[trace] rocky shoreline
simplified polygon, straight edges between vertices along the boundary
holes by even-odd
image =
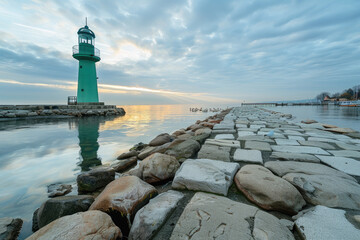
[[[76,177],[79,195],[63,196],[72,190],[70,185],[60,185],[49,188],[51,198],[45,202],[35,211],[33,221],[33,233],[28,239],[199,239],[351,239],[357,239],[360,234],[360,134],[348,128],[340,128],[310,120],[295,124],[290,115],[253,107],[246,106],[229,109],[171,134],[164,133],[157,136],[147,144],[140,143],[121,155],[109,166],[97,167]],[[0,239],[13,239],[21,229],[20,219],[2,218],[0,222]]]

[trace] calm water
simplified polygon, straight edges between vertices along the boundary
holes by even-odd
[[[267,108],[279,112],[292,114],[295,119],[295,121],[300,122],[301,120],[312,119],[322,123],[332,124],[341,127],[351,128],[360,132],[360,107],[342,107],[331,105],[333,106],[286,106],[270,107],[272,108],[266,107]]]
[[[87,170],[90,166],[108,163],[115,160],[119,154],[126,151],[135,144],[139,142],[147,142],[157,135],[165,132],[169,133],[192,124],[199,119],[203,119],[215,113],[193,113],[189,111],[189,106],[173,105],[164,105],[160,106],[128,106],[124,107],[127,113],[124,117],[94,117],[79,119],[43,120],[0,122],[0,217],[19,217],[25,220],[20,237],[22,239],[31,234],[31,222],[33,211],[41,205],[47,198],[47,185],[54,183],[71,183],[75,188],[71,194],[77,194],[75,180],[77,175],[83,170]],[[360,108],[347,108],[320,106],[291,106],[270,108],[276,111],[293,114],[298,122],[304,119],[314,119],[320,122],[333,124],[343,127],[349,127],[360,131]]]
[[[22,239],[31,234],[32,213],[47,199],[47,185],[54,183],[65,183],[74,184],[77,175],[83,170],[88,170],[89,166],[98,165],[114,161],[119,154],[126,151],[138,142],[147,142],[157,135],[166,132],[170,133],[178,129],[189,126],[199,119],[203,119],[216,113],[189,112],[189,106],[173,105],[163,105],[159,106],[125,106],[126,115],[121,117],[92,117],[80,119],[43,120],[0,122],[0,217],[19,217],[23,219],[24,223],[20,238]],[[77,194],[76,188],[71,194]]]

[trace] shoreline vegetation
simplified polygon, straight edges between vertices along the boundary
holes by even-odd
[[[348,128],[343,128],[310,120],[295,123],[290,115],[257,107],[244,106],[227,109],[172,133],[162,133],[148,143],[139,143],[120,155],[111,165],[96,167],[77,176],[77,189],[71,189],[71,185],[60,184],[49,186],[49,198],[34,213],[32,226],[34,233],[26,239],[80,239],[84,238],[115,239],[205,239],[213,238],[232,239],[260,239],[265,235],[270,239],[356,239],[360,232],[360,133]],[[15,238],[21,229],[22,219],[2,218],[0,236]],[[78,195],[65,195],[77,190]]]

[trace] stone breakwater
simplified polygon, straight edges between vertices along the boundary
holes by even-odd
[[[307,120],[302,123],[294,123],[289,115],[252,107],[240,107],[225,111],[170,134],[164,133],[157,136],[147,144],[140,143],[121,155],[109,166],[102,166],[81,174],[77,178],[79,196],[60,196],[47,200],[34,212],[33,225],[34,233],[28,239],[128,239],[315,239],[360,239],[360,140],[357,133],[351,130]],[[6,219],[0,229],[20,230],[10,226],[16,219]],[[66,186],[59,186],[51,196],[57,196],[68,192]]]
[[[123,108],[118,108],[114,105],[94,105],[96,104],[87,105],[82,105],[0,105],[0,121],[12,120],[16,119],[37,118],[62,117],[72,117],[95,116],[106,116],[121,115],[125,115],[125,112]]]

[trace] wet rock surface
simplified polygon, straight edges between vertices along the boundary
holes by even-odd
[[[104,187],[109,183],[115,179],[115,173],[114,169],[110,168],[98,168],[78,175],[77,179],[78,191],[81,192],[92,192],[100,188]]]
[[[11,218],[5,217],[7,218],[0,218],[0,239],[3,240],[10,240],[17,239],[23,223],[23,220],[18,218]]]

